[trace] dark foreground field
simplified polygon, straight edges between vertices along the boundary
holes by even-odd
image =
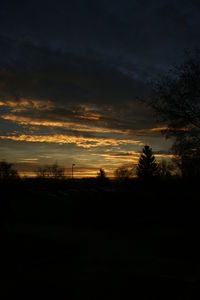
[[[176,182],[162,182],[149,184],[130,182],[125,184],[107,183],[100,183],[93,181],[78,181],[64,182],[27,180],[23,182],[5,183],[1,185],[1,247],[2,253],[0,257],[1,267],[1,295],[13,297],[26,297],[26,299],[42,297],[46,299],[52,296],[58,300],[62,295],[70,299],[200,299],[200,248],[199,244],[200,230],[200,223],[198,203],[199,199],[198,183]]]

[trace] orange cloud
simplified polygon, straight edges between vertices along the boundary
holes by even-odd
[[[27,135],[23,134],[23,135],[0,136],[0,139],[7,139],[15,141],[37,142],[42,143],[47,143],[68,144],[75,144],[79,147],[88,148],[92,148],[102,146],[118,146],[123,144],[125,145],[129,144],[134,145],[142,145],[141,141],[138,140],[122,139],[104,138],[76,136],[60,135]]]
[[[30,163],[28,162],[32,163],[36,163],[38,160],[38,158],[24,158],[20,159],[20,162],[27,162]]]
[[[45,101],[33,99],[27,99],[21,98],[18,100],[0,100],[0,106],[6,106],[12,108],[12,112],[18,112],[29,108],[34,109],[32,108],[41,110],[53,108],[53,105],[51,101]]]
[[[10,121],[18,123],[23,125],[36,126],[53,127],[69,129],[70,130],[74,130],[82,132],[86,132],[107,133],[119,133],[125,135],[133,133],[140,135],[147,135],[153,133],[160,133],[165,130],[167,130],[167,126],[151,128],[143,129],[118,129],[106,127],[100,127],[95,125],[89,125],[83,124],[77,121],[78,120],[72,121],[62,121],[46,120],[42,120],[40,119],[21,116],[10,114],[6,114],[1,116],[1,118]],[[83,115],[78,116],[83,119],[92,120],[96,121],[100,119],[100,114],[92,113],[87,113]]]
[[[100,127],[94,125],[94,126],[85,125],[77,122],[67,121],[56,121],[46,120],[34,119],[27,117],[12,115],[11,115],[5,114],[7,115],[2,115],[1,118],[10,121],[25,125],[37,126],[52,127],[63,128],[72,130],[76,130],[81,132],[85,132],[85,131],[89,132],[104,133],[115,133],[126,134],[130,131],[128,130],[124,130],[108,128]],[[95,118],[92,114],[91,118]],[[96,118],[98,117],[95,114]],[[87,116],[88,120],[89,116]]]
[[[112,163],[116,162],[117,164],[128,163],[132,162],[133,163],[137,163],[139,157],[141,153],[134,151],[126,153],[116,153],[118,154],[112,153],[107,153],[99,154],[100,156],[105,158],[106,160],[111,161],[112,161]],[[97,155],[95,154],[94,154],[92,155]]]
[[[96,121],[100,120],[101,115],[97,113],[89,112],[85,112],[87,113],[83,113],[85,114],[78,116],[83,119]]]

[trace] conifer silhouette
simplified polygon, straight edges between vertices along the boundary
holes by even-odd
[[[97,178],[101,179],[105,179],[106,177],[106,173],[104,169],[100,168],[98,174],[97,173]]]
[[[137,174],[138,178],[144,179],[148,179],[156,176],[159,174],[159,170],[158,165],[152,152],[152,149],[147,145],[145,145],[143,149],[143,151],[140,157],[139,162],[137,168]]]

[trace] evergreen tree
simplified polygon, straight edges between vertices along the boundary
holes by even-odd
[[[143,151],[140,157],[139,162],[137,168],[137,174],[138,178],[145,179],[149,179],[158,175],[159,174],[159,170],[158,165],[152,152],[152,149],[147,145],[145,145],[143,149]]]
[[[102,179],[102,180],[106,178],[106,174],[104,170],[105,169],[100,168],[100,169],[97,175],[97,178]]]

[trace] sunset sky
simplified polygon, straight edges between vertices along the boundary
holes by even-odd
[[[147,99],[151,89],[151,81],[156,79],[173,65],[182,61],[185,49],[192,49],[200,45],[200,0],[164,0],[160,1],[144,0],[137,1],[119,0],[102,0],[44,1],[40,0],[12,1],[7,0],[1,3],[0,14],[0,158],[15,163],[18,170],[24,174],[29,175],[40,165],[56,163],[65,166],[70,173],[71,163],[76,163],[75,176],[95,176],[100,167],[104,168],[110,176],[118,166],[136,163],[143,145],[148,143],[159,158],[166,157],[172,141],[164,139],[161,133],[166,124],[157,124],[154,114],[137,99]]]

